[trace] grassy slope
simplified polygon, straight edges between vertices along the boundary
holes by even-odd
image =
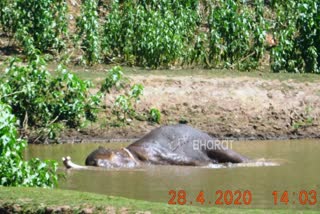
[[[276,210],[242,209],[225,209],[213,207],[211,208],[184,206],[174,206],[161,203],[146,202],[118,197],[100,195],[96,194],[54,189],[29,188],[5,187],[0,187],[0,213],[1,211],[1,207],[18,207],[23,212],[29,212],[33,213],[38,212],[44,212],[49,209],[62,207],[66,205],[69,206],[68,212],[79,212],[86,208],[98,213],[112,212],[121,213],[132,213],[148,211],[152,213],[232,213],[292,213],[294,210]],[[299,213],[306,213],[299,210]],[[308,211],[308,213],[312,213],[312,211]]]

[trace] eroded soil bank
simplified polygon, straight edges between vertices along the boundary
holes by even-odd
[[[162,114],[161,125],[170,124],[175,124],[180,122],[187,123],[212,135],[221,138],[252,139],[267,139],[316,138],[320,137],[319,129],[320,101],[320,90],[319,81],[306,81],[267,79],[247,76],[221,77],[202,75],[183,75],[179,76],[130,74],[133,83],[142,83],[145,88],[143,97],[137,106],[139,111],[146,111],[152,107],[158,108]],[[63,133],[63,139],[76,142],[102,138],[111,140],[118,139],[131,139],[138,138],[158,126],[147,122],[134,120],[128,125],[121,127],[113,127],[94,124],[80,131],[68,130]],[[103,80],[98,76],[94,81]],[[110,105],[110,99],[105,105]],[[102,122],[104,118],[99,118]]]

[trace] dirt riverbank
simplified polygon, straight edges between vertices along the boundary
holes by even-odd
[[[185,75],[179,76],[130,74],[130,78],[136,83],[142,83],[145,88],[144,96],[138,106],[138,111],[146,111],[152,107],[158,108],[162,114],[161,125],[181,123],[186,123],[207,132],[212,135],[221,138],[250,139],[320,138],[319,128],[320,104],[320,88],[318,80],[314,82],[304,81],[268,79],[247,76],[225,77],[206,76],[196,75],[191,76]],[[139,137],[158,126],[147,122],[133,120],[130,125],[119,127],[113,127],[94,124],[80,131],[68,130],[63,133],[63,139],[76,142],[102,138],[111,140],[118,139],[134,139]]]

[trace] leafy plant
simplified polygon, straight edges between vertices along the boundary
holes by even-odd
[[[196,64],[210,66],[210,63],[208,57],[208,38],[206,33],[200,32],[199,35],[195,36],[195,42],[194,47],[190,47],[188,51],[184,56],[184,62],[186,62],[188,64]]]
[[[56,173],[57,167],[57,162],[48,160],[44,161],[40,161],[39,159],[33,159],[29,161],[24,161],[22,155],[23,151],[27,145],[25,141],[17,138],[18,134],[16,127],[16,120],[15,116],[11,112],[11,107],[5,104],[0,103],[0,117],[1,121],[0,126],[0,175],[1,173],[0,184],[2,186],[27,186],[31,187],[35,186],[40,187],[52,187],[56,185],[58,178]]]
[[[255,5],[256,9],[255,12],[247,6],[243,5],[240,1],[232,0],[223,1],[219,0],[214,4],[212,5],[208,19],[209,31],[209,49],[210,47],[209,57],[210,63],[215,67],[223,67],[232,68],[236,66],[239,68],[256,67],[263,52],[264,48],[265,31],[264,28],[264,21],[262,9],[262,1],[257,0]]]
[[[264,0],[255,0],[254,14],[254,18],[252,23],[253,39],[253,49],[254,53],[252,57],[254,62],[259,62],[263,55],[265,50],[266,36],[267,38],[266,30],[269,29],[269,25],[264,16],[264,12],[265,8]]]
[[[5,0],[0,3],[0,24],[5,31],[16,38],[16,39],[22,46],[25,53],[32,56],[40,50],[41,52],[48,51],[52,49],[59,51],[65,47],[65,37],[67,34],[67,24],[66,19],[67,5],[64,0],[15,0],[11,1]]]
[[[144,86],[141,84],[134,84],[131,88],[130,93],[129,91],[129,96],[130,98],[135,100],[136,102],[140,100],[140,96],[144,95],[143,94]]]
[[[128,65],[136,65],[154,68],[181,65],[201,65],[218,68],[237,68],[243,70],[248,70],[258,67],[266,51],[265,44],[267,33],[275,39],[276,43],[271,51],[271,67],[274,72],[282,71],[320,73],[320,31],[319,2],[310,0],[269,1],[257,0],[248,1],[228,0],[205,1],[193,0],[131,0],[123,1],[115,0],[108,4],[102,1],[94,0],[83,0],[81,6],[81,15],[77,18],[75,42],[82,51],[81,59],[85,64],[92,65],[103,60],[108,63],[124,63]],[[67,36],[67,4],[65,0],[1,0],[0,5],[0,27],[10,39],[15,38],[22,48],[25,54],[34,58],[42,52],[62,51],[66,46]],[[101,7],[109,11],[98,13]],[[104,24],[100,30],[100,23]],[[105,20],[100,20],[103,15]]]
[[[119,66],[114,66],[114,67],[110,69],[107,73],[107,77],[106,77],[104,82],[101,87],[100,91],[103,93],[110,93],[112,88],[116,88],[117,90],[124,89],[129,81],[124,75],[121,67]]]
[[[94,121],[100,102],[100,95],[91,95],[88,89],[92,86],[91,82],[81,80],[62,66],[58,66],[56,72],[57,76],[52,76],[47,70],[45,62],[42,58],[38,57],[31,61],[26,66],[16,65],[16,61],[14,58],[1,79],[0,98],[1,101],[10,105],[15,116],[19,119],[20,125],[26,132],[34,130],[39,136],[38,137],[44,140],[48,138],[52,139],[56,138],[59,130],[65,125],[72,128],[83,126],[86,120]]]
[[[275,34],[278,44],[271,52],[272,62],[272,70],[276,72],[284,70],[290,72],[308,72],[319,73],[320,71],[319,65],[320,61],[319,53],[320,49],[319,43],[320,39],[320,26],[319,9],[320,5],[319,2],[310,0],[301,0],[297,1],[277,1],[273,4],[277,15],[276,26],[275,25],[276,34]]]
[[[155,108],[151,108],[149,112],[149,116],[148,120],[151,122],[154,122],[159,124],[161,119],[161,114],[159,110]]]
[[[77,19],[77,36],[76,40],[81,42],[81,48],[84,52],[84,63],[92,65],[93,64],[99,62],[100,58],[100,40],[99,23],[98,10],[97,12],[98,6],[98,0],[83,0],[81,6],[81,15]]]
[[[10,33],[10,28],[12,28],[13,23],[11,7],[10,6],[9,0],[4,0],[0,1],[0,26],[4,32],[9,33]]]
[[[158,67],[161,65],[166,65],[173,64],[183,56],[188,47],[188,43],[193,37],[193,31],[197,23],[198,18],[196,10],[197,5],[197,1],[176,1],[172,0],[150,1],[135,1],[131,0],[120,3],[114,0],[111,11],[107,18],[104,28],[104,36],[103,47],[105,58],[109,61],[113,61],[119,57],[129,63],[151,67]]]
[[[118,120],[122,121],[123,122],[130,118],[130,119],[136,117],[135,104],[140,101],[140,97],[143,93],[144,87],[140,84],[135,84],[131,87],[130,91],[125,94],[124,94],[117,96],[117,97],[113,106],[113,113],[117,116]]]
[[[278,72],[282,70],[286,70],[290,72],[295,71],[293,72],[298,72],[301,68],[301,62],[295,50],[296,42],[295,43],[296,31],[296,25],[295,27],[296,19],[296,13],[295,15],[296,7],[296,1],[290,1],[283,3],[277,2],[274,2],[274,7],[276,11],[277,17],[276,15],[275,30],[275,36],[278,42],[278,45],[272,49],[271,54],[271,66],[272,70]]]
[[[106,99],[107,94],[110,94],[114,88],[121,94],[116,97],[112,107],[112,114],[116,115],[117,119],[123,123],[125,122],[138,116],[136,110],[136,104],[140,101],[140,97],[144,94],[143,93],[144,88],[142,84],[133,84],[132,87],[128,78],[124,76],[121,66],[116,66],[108,71],[107,76],[104,82],[101,87],[100,91],[104,94]]]
[[[132,103],[129,96],[123,95],[119,95],[116,99],[114,104],[113,107],[113,112],[117,117],[119,121],[124,122],[130,117],[134,116],[135,112],[134,107],[133,109]]]

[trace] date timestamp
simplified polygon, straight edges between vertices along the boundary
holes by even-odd
[[[188,204],[191,205],[195,203],[199,203],[201,205],[211,205],[209,204],[216,205],[250,205],[252,201],[252,195],[251,191],[247,190],[243,191],[237,190],[233,191],[229,190],[223,191],[218,189],[215,193],[215,197],[211,197],[207,195],[205,195],[204,191],[200,191],[196,198],[192,198],[188,197],[186,192],[187,191],[183,190],[174,191],[176,190],[171,190],[167,193],[171,196],[168,202],[168,204],[173,205],[184,205]]]

